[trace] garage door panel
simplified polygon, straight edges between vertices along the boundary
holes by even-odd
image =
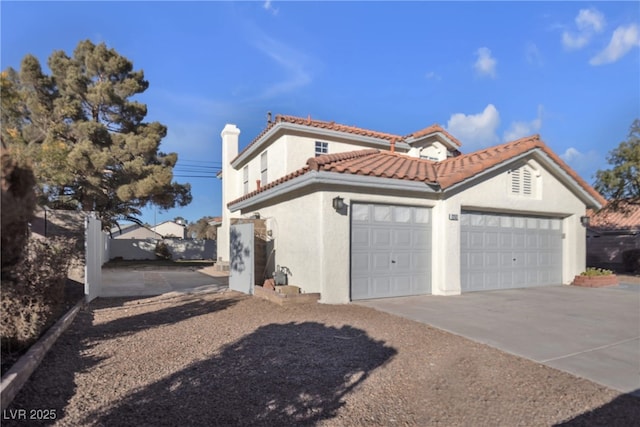
[[[370,270],[370,263],[369,261],[370,257],[368,253],[352,253],[352,268],[354,272],[362,274],[362,272],[366,272]]]
[[[495,232],[485,232],[484,237],[484,248],[487,249],[495,249],[499,247],[499,234],[496,230]]]
[[[360,228],[354,228],[352,235],[352,246],[355,248],[359,248],[361,247],[368,248],[370,244],[369,230]]]
[[[468,291],[522,287],[541,285],[560,284],[562,275],[562,221],[558,219],[493,213],[487,213],[463,211],[461,221],[461,256],[460,260],[462,289]]]
[[[373,292],[377,294],[386,296],[390,295],[391,278],[387,276],[385,277],[375,277],[371,279],[372,283]]]
[[[374,253],[370,255],[372,262],[372,270],[379,272],[385,272],[391,268],[391,259],[390,254],[386,253]]]
[[[351,214],[351,300],[431,293],[430,273],[431,247],[431,236],[430,209],[407,206],[384,205],[360,203],[352,203]]]
[[[469,254],[469,265],[470,269],[483,269],[484,267],[484,254],[482,253],[471,253],[473,254]]]
[[[372,229],[372,241],[373,245],[380,249],[384,247],[391,247],[391,234],[390,229],[384,228],[382,229]]]
[[[485,253],[484,262],[484,267],[487,268],[496,268],[499,266],[500,258],[498,253],[494,252],[487,252]]]
[[[411,236],[412,234],[410,229],[402,229],[398,230],[392,230],[394,248],[401,248],[410,249],[412,246],[412,240]]]
[[[393,294],[398,296],[411,295],[412,291],[411,283],[412,281],[410,276],[398,276],[394,278],[394,286],[392,290]]]
[[[412,268],[411,253],[394,253],[391,258],[392,258],[392,264],[394,264],[392,267],[397,271],[409,270]]]
[[[362,299],[367,297],[370,293],[369,278],[367,277],[352,277],[351,282],[352,288],[351,290],[352,298],[357,299]]]

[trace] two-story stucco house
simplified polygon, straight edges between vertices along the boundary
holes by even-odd
[[[454,295],[464,292],[570,283],[575,275],[585,269],[585,229],[581,222],[588,208],[599,208],[605,200],[535,135],[467,154],[461,154],[461,142],[437,125],[403,136],[313,119],[279,115],[239,153],[239,128],[228,123],[222,131],[223,218],[218,238],[218,253],[221,261],[228,261],[230,219],[258,215],[266,221],[267,233],[272,240],[274,264],[287,266],[292,272],[292,282],[306,292],[319,292],[323,303],[346,303],[352,300],[421,294]]]

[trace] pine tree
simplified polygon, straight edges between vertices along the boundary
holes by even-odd
[[[177,161],[177,154],[159,152],[159,146],[168,129],[158,122],[145,122],[147,106],[132,99],[149,87],[142,70],[134,71],[132,62],[103,43],[96,45],[88,40],[79,43],[70,58],[64,51],[56,51],[49,57],[48,65],[52,75],[46,75],[37,59],[31,55],[24,56],[19,73],[10,68],[2,73],[2,141],[17,158],[24,157],[31,159],[39,185],[38,192],[41,203],[54,207],[73,208],[98,212],[106,229],[118,219],[134,219],[147,204],[154,204],[163,209],[187,205],[191,200],[190,185],[173,182],[173,168]]]

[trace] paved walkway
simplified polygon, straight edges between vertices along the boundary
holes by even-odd
[[[187,293],[216,292],[228,287],[228,273],[222,272],[216,272],[211,269],[183,268],[159,268],[143,267],[141,268],[103,268],[102,273],[102,288],[101,297],[122,297],[151,296],[172,293]]]
[[[633,392],[640,397],[640,285],[622,284],[616,287],[595,289],[569,286],[559,286],[469,293],[458,296],[423,296],[381,299],[358,302],[363,305],[421,322],[499,349],[576,375],[626,393]]]

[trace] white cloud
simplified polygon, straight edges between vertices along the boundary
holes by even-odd
[[[607,47],[592,58],[589,62],[592,65],[601,65],[615,62],[629,52],[633,47],[640,46],[640,37],[637,23],[624,26],[619,26],[613,33],[610,41]]]
[[[255,43],[257,48],[277,63],[283,70],[284,80],[272,84],[268,87],[260,94],[259,98],[263,99],[286,93],[310,83],[312,79],[307,67],[309,60],[307,56],[285,44],[265,35],[261,35]]]
[[[543,62],[541,53],[539,49],[535,43],[528,43],[525,49],[525,56],[528,63],[534,65],[538,66],[542,66]]]
[[[587,45],[590,40],[590,36],[586,34],[582,34],[574,35],[566,31],[562,35],[562,43],[565,48],[569,50],[576,50],[581,48]]]
[[[466,115],[463,113],[456,113],[451,116],[447,123],[447,131],[463,142],[465,149],[469,151],[496,143],[498,139],[496,131],[500,123],[499,112],[493,104],[489,104],[481,113]]]
[[[479,75],[484,76],[496,77],[496,72],[497,60],[491,56],[491,50],[486,47],[481,47],[475,52],[478,58],[474,64],[474,68]]]
[[[562,154],[560,156],[565,162],[581,176],[588,181],[593,178],[594,172],[602,162],[602,156],[594,150],[583,153],[574,147],[570,147]]]
[[[279,11],[279,9],[274,7],[271,0],[266,0],[263,4],[263,8],[268,11],[272,13],[273,15],[277,15]]]
[[[537,133],[541,129],[542,125],[543,106],[539,104],[538,108],[537,117],[531,121],[527,122],[521,121],[512,122],[509,128],[504,132],[503,137],[503,141],[510,141]]]
[[[425,78],[429,80],[437,80],[437,81],[441,80],[441,76],[435,72],[433,71],[431,71],[425,74]]]
[[[605,18],[603,14],[594,8],[589,9],[581,9],[575,19],[576,26],[578,30],[578,33],[573,33],[565,30],[562,35],[562,43],[565,48],[569,50],[575,50],[580,49],[587,45],[591,40],[592,36],[603,31],[605,24]]]
[[[603,31],[605,24],[605,19],[603,14],[596,9],[592,8],[593,9],[583,9],[579,11],[579,13],[575,19],[576,24],[579,30],[584,31],[593,31],[597,33]]]

